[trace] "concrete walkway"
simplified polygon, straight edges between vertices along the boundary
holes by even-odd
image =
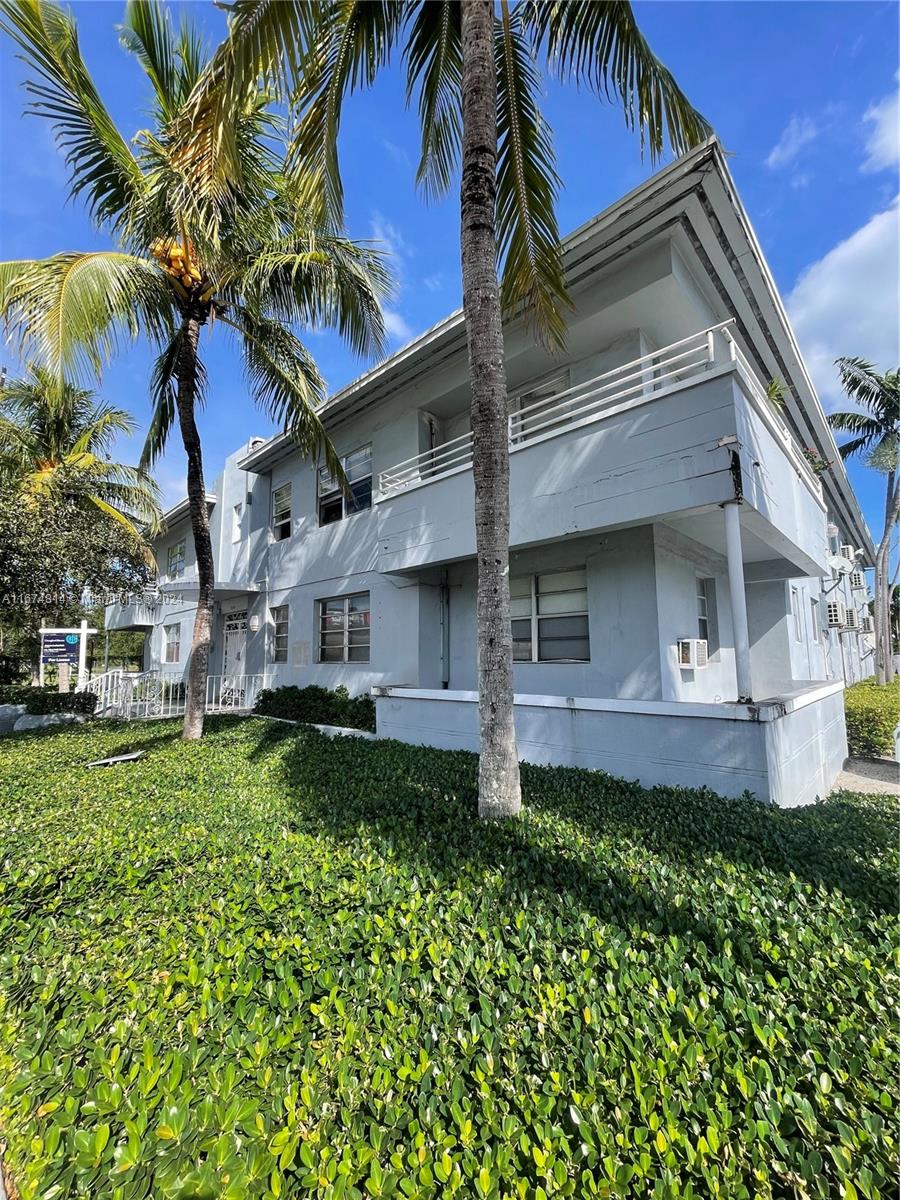
[[[900,763],[891,759],[848,758],[844,769],[835,780],[833,791],[846,790],[870,794],[886,794],[900,797]]]

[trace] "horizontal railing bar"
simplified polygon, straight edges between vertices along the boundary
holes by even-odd
[[[394,471],[416,462],[425,454],[431,453],[433,451],[425,451],[393,465],[390,471]],[[466,432],[454,438],[440,444],[436,449],[441,449],[452,446],[454,443],[471,438],[471,431]]]

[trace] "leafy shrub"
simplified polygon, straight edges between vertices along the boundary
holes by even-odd
[[[894,751],[894,731],[900,723],[900,680],[888,685],[880,685],[868,680],[845,689],[845,711],[849,752],[856,756],[891,756]]]
[[[211,718],[202,742],[182,742],[179,722],[123,726],[105,722],[15,739],[0,752],[0,1117],[6,1163],[24,1199],[78,1200],[416,1197],[467,1200],[622,1197],[812,1200],[891,1197],[897,1159],[895,965],[896,800],[843,793],[820,805],[788,812],[676,788],[649,789],[586,771],[522,767],[525,812],[516,821],[488,826],[476,820],[477,760],[471,755],[341,737],[264,721]],[[135,748],[147,750],[140,761],[95,771],[77,765]]]
[[[259,715],[271,716],[311,724],[326,724],[375,732],[375,704],[373,699],[366,695],[351,697],[346,687],[340,686],[334,691],[315,685],[305,687],[285,686],[274,689],[265,689],[260,692],[254,710]]]
[[[0,704],[14,704],[18,705],[25,704],[34,694],[39,689],[19,683],[0,684]]]
[[[24,701],[28,714],[77,713],[90,715],[95,711],[98,699],[95,694],[84,692],[61,693],[45,689],[27,689],[32,693]]]

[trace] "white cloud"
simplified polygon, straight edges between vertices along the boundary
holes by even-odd
[[[867,156],[861,168],[864,172],[875,172],[896,167],[900,161],[900,86],[897,87],[878,103],[869,107],[862,120],[871,126],[867,134],[866,145]],[[900,85],[900,70],[896,78]]]
[[[439,271],[431,275],[427,276],[423,279],[423,283],[427,290],[433,293],[441,291],[444,286],[444,277],[442,272]]]
[[[389,140],[385,139],[382,143],[385,149],[395,162],[409,170],[413,170],[413,165],[411,159],[404,148]]]
[[[765,160],[766,166],[773,170],[785,167],[797,158],[801,151],[819,135],[819,127],[811,118],[793,115],[776,143]]]
[[[390,340],[397,343],[404,344],[410,341],[414,335],[414,331],[400,312],[384,307],[383,312],[385,330]]]
[[[381,244],[380,248],[391,254],[399,261],[397,265],[398,269],[402,266],[405,259],[414,256],[413,248],[406,242],[399,228],[381,215],[377,210],[371,213],[370,227],[373,240]]]
[[[897,199],[888,209],[873,216],[867,223],[803,271],[786,301],[798,342],[826,410],[840,406],[842,395],[833,361],[840,356],[860,356],[873,362],[881,371],[895,368],[900,360],[900,212]]]

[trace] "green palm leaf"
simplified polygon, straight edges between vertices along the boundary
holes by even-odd
[[[69,186],[72,197],[85,194],[89,210],[98,222],[108,222],[116,228],[126,223],[129,209],[142,189],[141,170],[101,100],[80,53],[75,25],[69,14],[43,0],[2,0],[0,7],[0,26],[22,50],[21,58],[37,75],[25,84],[26,91],[34,98],[29,112],[50,119],[70,172]]]
[[[503,260],[502,297],[507,313],[522,305],[536,330],[552,345],[562,345],[565,333],[565,310],[568,304],[555,206],[559,183],[549,127],[540,112],[537,100],[540,78],[525,41],[519,11],[511,11],[503,0],[496,36],[498,102],[497,229],[499,250]]]
[[[435,0],[415,6],[404,53],[407,66],[407,104],[417,88],[419,92],[418,106],[421,124],[421,156],[416,179],[431,199],[447,193],[459,160],[461,128],[462,55],[459,4],[454,0]]]

